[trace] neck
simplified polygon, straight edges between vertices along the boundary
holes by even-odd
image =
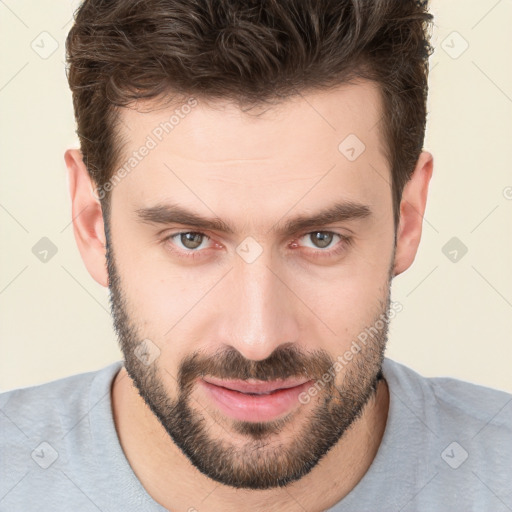
[[[365,406],[362,413],[337,443],[306,476],[284,487],[258,491],[232,488],[214,481],[197,470],[175,444],[139,395],[123,367],[115,378],[112,388],[112,397],[114,420],[120,443],[133,471],[150,496],[168,510],[198,510],[202,512],[250,510],[257,512],[301,512],[305,509],[320,512],[333,506],[349,493],[363,477],[375,457],[385,429],[389,402],[388,388],[385,379],[378,380],[375,392]]]

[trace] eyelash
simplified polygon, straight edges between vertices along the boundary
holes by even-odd
[[[331,231],[317,230],[305,233],[297,237],[294,241],[304,238],[305,236],[320,232],[326,234],[331,234],[339,237],[341,241],[336,244],[341,246],[339,247],[328,250],[324,250],[318,249],[308,256],[315,259],[318,258],[326,258],[338,255],[347,249],[352,243],[352,237]],[[204,250],[181,250],[171,249],[171,251],[177,254],[181,257],[193,259],[201,256],[198,254]],[[206,238],[211,240],[211,237],[203,233],[194,231],[181,231],[167,236],[162,240],[163,244],[178,236],[185,234],[199,234]]]

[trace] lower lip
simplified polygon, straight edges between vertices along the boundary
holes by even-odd
[[[298,396],[310,386],[312,381],[308,381],[301,385],[286,389],[282,389],[266,395],[250,395],[211,384],[201,379],[199,380],[215,403],[225,414],[237,420],[257,422],[270,421],[282,415],[300,404]]]

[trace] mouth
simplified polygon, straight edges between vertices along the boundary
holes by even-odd
[[[258,381],[254,379],[242,380],[237,379],[233,380],[218,379],[211,377],[204,377],[203,380],[207,383],[242,393],[252,395],[262,395],[269,394],[282,389],[288,389],[299,386],[307,382],[307,379],[293,379],[269,381]]]
[[[314,381],[301,379],[291,379],[275,381],[237,380],[227,380],[204,377],[199,382],[214,405],[226,415],[232,418],[245,421],[269,421],[283,415],[300,405],[299,396]]]

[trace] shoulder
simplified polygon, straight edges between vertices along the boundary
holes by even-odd
[[[102,504],[101,509],[106,510],[111,494],[110,486],[114,476],[120,483],[117,487],[128,486],[122,450],[118,443],[112,415],[111,389],[113,380],[122,366],[122,362],[116,362],[99,370],[70,376],[40,385],[11,390],[0,394],[0,471],[0,496],[4,496],[0,509],[7,510],[89,510],[91,505]],[[113,467],[117,469],[113,472],[109,470]]]
[[[383,367],[383,373],[389,385],[390,393],[395,394],[395,399],[404,401],[406,406],[425,421],[433,431],[440,433],[447,430],[462,432],[472,439],[485,430],[487,437],[511,440],[512,433],[512,394],[507,392],[449,377],[424,377],[406,366],[386,358]]]
[[[397,461],[402,467],[402,481],[411,481],[410,492],[414,499],[414,510],[431,510],[435,508],[468,509],[478,503],[478,510],[497,510],[500,505],[496,497],[503,503],[512,501],[512,492],[510,488],[510,474],[512,470],[512,394],[461,380],[447,377],[425,377],[399,363],[386,359],[383,365],[383,374],[388,384],[390,402],[387,429],[388,448],[384,459]]]
[[[66,431],[82,412],[90,409],[90,400],[94,399],[90,393],[93,383],[98,383],[100,388],[109,389],[109,385],[115,375],[121,367],[122,362],[115,362],[99,370],[73,375],[39,385],[15,389],[0,393],[0,410],[4,420],[8,420],[4,426],[4,440],[9,437],[9,433],[21,433],[28,437],[37,432],[40,436],[47,428],[58,429]]]

